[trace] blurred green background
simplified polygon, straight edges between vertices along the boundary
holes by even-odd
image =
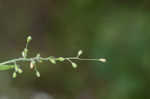
[[[85,54],[81,57],[92,58],[99,58],[103,57],[107,58],[108,62],[104,64],[96,62],[85,62],[77,61],[79,67],[75,70],[66,62],[55,65],[48,63],[39,64],[39,70],[41,73],[41,78],[36,78],[34,74],[29,70],[28,65],[30,64],[22,64],[24,67],[24,74],[15,79],[11,79],[12,71],[0,72],[0,99],[150,99],[150,47],[150,0],[11,0],[0,0],[0,61],[4,61],[21,56],[21,52],[24,48],[25,44],[25,39],[29,34],[34,38],[30,45],[30,56],[35,56],[38,52],[44,57],[52,55],[53,56],[75,56],[78,50],[82,49]]]

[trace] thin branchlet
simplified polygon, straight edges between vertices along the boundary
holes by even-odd
[[[45,61],[49,61],[54,64],[55,64],[59,61],[60,62],[66,61],[70,62],[73,68],[77,68],[78,67],[76,63],[72,61],[75,61],[73,60],[86,61],[96,61],[104,63],[106,62],[106,59],[104,58],[95,59],[81,58],[80,57],[83,53],[83,51],[81,50],[79,50],[76,57],[56,57],[52,56],[46,57],[41,57],[40,54],[38,54],[34,57],[29,58],[28,55],[28,46],[32,39],[32,37],[30,36],[27,37],[26,45],[22,53],[22,57],[13,59],[11,60],[5,61],[0,63],[0,69],[1,71],[5,70],[14,69],[14,71],[12,77],[15,78],[17,77],[17,74],[21,74],[23,72],[19,65],[16,63],[23,62],[29,62],[30,64],[29,68],[34,70],[37,77],[40,77],[40,73],[37,69],[36,67],[36,63]]]

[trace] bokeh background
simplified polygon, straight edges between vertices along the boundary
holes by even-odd
[[[99,62],[77,61],[79,66],[76,70],[72,68],[70,64],[66,62],[55,65],[47,62],[39,65],[39,70],[41,73],[41,78],[37,78],[29,69],[27,64],[22,64],[25,73],[17,77],[17,79],[12,79],[12,71],[0,72],[0,99],[150,99],[150,22],[150,0],[0,0],[0,61],[4,61],[21,56],[21,52],[25,46],[25,39],[29,34],[34,38],[30,45],[30,57],[35,56],[38,52],[44,57],[52,55],[53,56],[75,56],[78,50],[82,49],[84,53],[82,57],[91,58],[99,58],[103,57],[107,58],[108,62],[104,64]]]

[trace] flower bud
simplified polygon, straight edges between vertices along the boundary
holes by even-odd
[[[16,78],[17,77],[17,73],[15,72],[13,72],[12,78]]]
[[[77,64],[73,62],[71,63],[73,68],[77,68]]]
[[[30,37],[29,35],[27,38],[27,43],[29,43],[32,39],[31,35]]]
[[[66,59],[65,58],[61,57],[60,57],[56,59],[59,61],[62,62]]]
[[[30,69],[33,69],[35,66],[35,61],[31,61],[30,64]]]
[[[26,47],[22,53],[22,57],[26,58],[27,57],[28,49]]]
[[[23,72],[23,70],[19,68],[17,72],[20,74],[24,73]]]
[[[107,60],[104,58],[100,58],[99,61],[105,63]]]
[[[81,51],[80,49],[77,56],[78,56],[78,57],[82,55],[83,53],[82,49]]]
[[[22,55],[22,57],[25,58],[26,56],[23,50]]]
[[[52,64],[56,64],[56,60],[53,58],[49,58],[49,60]]]
[[[36,71],[36,75],[39,79],[40,76],[40,72],[38,71]]]

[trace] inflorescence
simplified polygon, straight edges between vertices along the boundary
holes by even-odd
[[[40,56],[40,54],[38,54],[34,57],[29,58],[28,55],[28,46],[32,39],[32,37],[30,36],[28,36],[26,42],[26,46],[22,52],[22,57],[10,60],[0,63],[0,71],[10,70],[10,69],[14,70],[12,76],[12,78],[16,78],[18,74],[22,74],[23,72],[23,70],[22,70],[20,65],[18,65],[18,62],[28,62],[30,63],[29,68],[34,71],[36,76],[39,77],[40,77],[40,73],[37,68],[36,65],[37,67],[36,63],[42,63],[44,61],[48,61],[52,63],[52,64],[56,64],[58,62],[56,61],[62,62],[66,61],[70,62],[73,68],[77,68],[79,66],[72,60],[79,60],[83,61],[81,60],[90,61],[98,61],[104,63],[106,62],[106,59],[104,58],[96,59],[92,59],[80,58],[80,57],[83,53],[83,51],[81,50],[78,51],[77,56],[73,57],[56,57],[52,56],[46,57],[45,58]]]

